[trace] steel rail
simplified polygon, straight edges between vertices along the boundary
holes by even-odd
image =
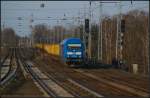
[[[35,73],[31,67],[32,66],[28,64],[21,58],[23,57],[20,57],[20,61],[21,61],[25,69],[26,68],[27,69],[31,76],[33,80],[37,82],[46,93],[51,97],[58,97],[57,94],[50,89],[39,76]]]
[[[6,77],[3,79],[3,81],[1,81],[1,85],[5,85],[7,84],[16,77],[17,71],[19,70],[19,63],[18,63],[18,58],[17,59],[16,48],[14,48],[14,52],[12,51],[12,56],[14,54],[14,58],[15,60],[14,60],[16,63],[15,63],[15,66],[17,66],[14,70],[10,70],[9,73],[7,74],[7,76],[5,75]],[[12,60],[11,61],[12,61]],[[11,63],[12,64],[12,63]],[[12,65],[11,66],[12,66]]]
[[[10,74],[12,67],[12,63],[11,65],[13,56],[13,51],[14,50],[10,49],[11,51],[9,56],[7,57],[11,56],[10,57],[9,70],[8,71],[4,77],[2,78],[0,78],[0,82],[3,82],[1,81],[5,80],[5,77],[6,79],[9,74]],[[3,66],[2,64],[1,66]],[[4,62],[3,61],[3,63],[4,63]]]

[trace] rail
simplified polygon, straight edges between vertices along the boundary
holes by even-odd
[[[18,57],[17,58],[16,49],[14,48],[14,52],[12,51],[12,55],[14,53],[14,66],[17,66],[13,70],[9,70],[9,73],[7,73],[7,75],[5,75],[5,78],[3,78],[3,80],[1,81],[1,85],[3,85],[3,86],[9,83],[12,80],[16,77],[17,72],[19,68]],[[12,66],[12,62],[11,62],[11,66]],[[12,56],[13,57],[13,56]],[[12,61],[12,60],[11,60]]]
[[[20,59],[20,60],[25,69],[27,69],[31,76],[33,80],[37,82],[48,95],[52,97],[57,97],[57,94],[56,96],[55,92],[52,91],[45,83],[41,78],[40,80],[40,77],[35,73],[31,67],[31,65],[30,65],[23,60],[21,56]]]

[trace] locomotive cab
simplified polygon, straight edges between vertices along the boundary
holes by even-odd
[[[84,56],[84,49],[82,41],[78,38],[68,38],[70,39],[65,39],[63,42],[62,40],[60,52],[61,54],[62,61],[68,65],[72,65],[81,64],[83,60]]]

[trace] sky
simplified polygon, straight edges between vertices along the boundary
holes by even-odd
[[[49,27],[53,27],[53,26],[58,24],[67,27],[71,25],[77,25],[84,22],[83,21],[84,17],[88,18],[89,14],[89,1],[1,1],[1,28],[3,28],[10,27],[14,29],[16,33],[20,36],[29,36],[27,35],[31,34],[31,30],[30,25],[34,26],[34,25],[43,23],[49,26]],[[149,12],[149,1],[133,1],[131,6],[131,1],[121,1],[123,2],[117,1],[112,1],[117,3],[102,3],[102,11],[101,13],[104,17],[105,15],[112,16],[118,14],[119,12],[124,13],[134,9],[144,10],[148,12]],[[91,6],[91,21],[97,23],[99,19],[100,13],[100,2],[98,1],[92,1]],[[75,19],[75,17],[79,17],[81,18],[79,22],[79,19]],[[22,20],[18,20],[18,16],[22,18]],[[62,18],[66,18],[68,20],[61,20]],[[44,3],[44,7],[39,6]],[[31,22],[31,19],[33,19],[33,22]],[[111,1],[106,1],[109,2],[113,2]],[[119,5],[121,5],[121,9],[120,7]]]

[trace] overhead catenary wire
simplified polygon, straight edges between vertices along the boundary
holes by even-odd
[[[47,11],[47,10],[50,11],[63,10],[68,10],[68,8],[63,8],[59,9],[49,8],[43,10],[39,8],[37,9],[29,8],[31,9],[19,9],[21,8],[16,9],[18,8],[14,9],[5,8],[5,10],[11,11],[14,10],[18,11],[16,10],[20,11],[18,10],[25,11],[33,11],[31,10],[36,11],[40,11],[38,10]],[[69,10],[84,10],[84,7],[80,7],[82,8],[69,8]],[[134,3],[132,4],[133,6],[137,5],[141,5],[145,4],[148,5],[148,3]],[[115,5],[105,5],[103,6],[110,7],[115,7]],[[121,4],[121,6],[130,6],[130,4]],[[97,5],[93,8],[92,9],[92,10],[95,9],[99,8],[99,5]],[[115,2],[113,3],[117,3],[119,2]],[[112,2],[107,2],[110,3]]]

